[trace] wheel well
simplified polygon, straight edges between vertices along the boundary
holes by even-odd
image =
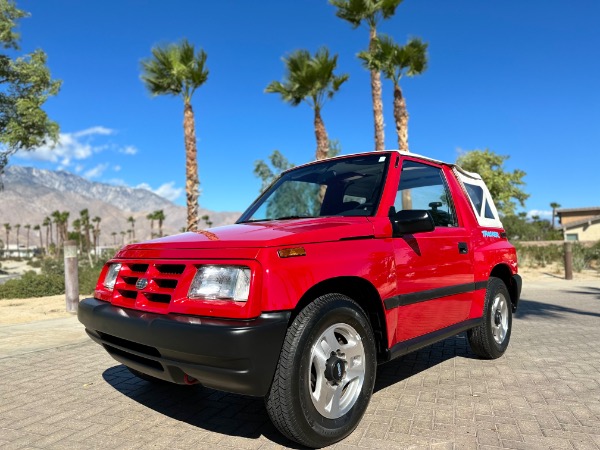
[[[516,309],[519,298],[518,288],[516,284],[513,279],[512,273],[510,269],[506,264],[500,264],[495,266],[491,272],[489,277],[493,277],[500,278],[505,284],[509,292],[511,299],[513,313]]]
[[[320,296],[331,293],[337,293],[345,295],[355,301],[366,313],[372,327],[377,348],[378,359],[384,360],[388,347],[385,315],[382,301],[376,289],[370,282],[358,277],[338,277],[327,280],[321,282],[311,288],[305,293],[297,304],[290,318],[290,325],[300,312],[306,306]]]

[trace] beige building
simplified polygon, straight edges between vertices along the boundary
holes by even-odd
[[[568,208],[558,209],[556,213],[559,218],[565,240],[576,241],[596,241],[600,240],[600,207],[590,207],[586,208]]]

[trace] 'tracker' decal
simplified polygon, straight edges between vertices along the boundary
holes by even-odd
[[[499,238],[501,237],[498,231],[490,231],[484,230],[482,231],[482,235],[483,237],[492,238]]]

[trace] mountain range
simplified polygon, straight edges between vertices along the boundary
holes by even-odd
[[[135,220],[134,228],[137,241],[151,238],[151,225],[146,216],[155,210],[163,210],[166,217],[163,226],[163,234],[175,234],[186,226],[186,207],[178,205],[146,189],[119,186],[91,181],[66,171],[53,171],[21,166],[12,165],[6,168],[3,178],[4,189],[0,193],[0,224],[9,223],[13,228],[10,239],[12,245],[15,236],[14,225],[21,224],[20,242],[25,243],[26,230],[23,225],[42,225],[44,218],[50,216],[56,210],[69,212],[69,230],[72,230],[72,222],[79,217],[80,211],[87,208],[91,218],[100,216],[100,245],[108,245],[121,244],[127,241],[131,224],[127,219],[132,216]],[[199,208],[200,217],[208,215],[213,227],[233,223],[240,217],[240,212],[217,212]],[[40,242],[32,229],[31,244]],[[0,235],[4,238],[4,230],[0,228]],[[155,220],[154,232],[158,232]]]

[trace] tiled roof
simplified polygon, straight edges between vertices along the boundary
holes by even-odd
[[[562,226],[562,229],[567,230],[569,229],[578,227],[587,223],[590,223],[600,221],[600,215],[596,216],[571,222],[570,222]]]
[[[600,206],[595,206],[597,207],[592,207],[572,208],[565,208],[557,209],[557,214],[575,212],[584,212],[588,211],[590,212],[599,211],[600,213]]]

